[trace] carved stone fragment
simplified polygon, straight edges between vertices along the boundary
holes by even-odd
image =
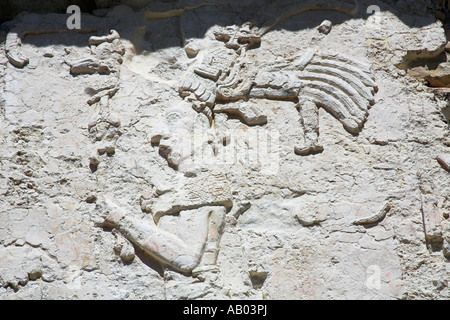
[[[388,201],[381,209],[379,212],[372,216],[365,218],[358,219],[353,222],[353,224],[357,225],[361,225],[368,226],[376,224],[382,221],[386,217],[387,213],[391,210],[392,206]]]
[[[445,170],[450,171],[450,156],[449,154],[445,154],[437,157],[437,160]]]
[[[17,68],[23,68],[28,65],[30,61],[30,57],[24,57],[21,52],[22,42],[24,38],[28,35],[53,34],[62,33],[66,33],[70,31],[66,25],[66,18],[64,15],[54,14],[50,14],[46,16],[42,16],[38,14],[30,14],[26,16],[27,21],[21,21],[25,19],[25,15],[19,17],[15,19],[15,23],[8,34],[5,44],[5,54],[11,64]],[[97,31],[98,27],[95,20],[89,19],[85,19],[83,22],[83,28],[76,31],[80,33],[88,33]]]
[[[442,226],[441,222],[442,220],[442,215],[440,211],[437,206],[437,203],[435,199],[427,198],[423,196],[422,199],[422,210],[424,227],[425,235],[427,240],[431,246],[441,246],[443,241]]]
[[[164,230],[164,220],[155,222],[147,219],[142,219],[130,217],[124,210],[107,200],[104,204],[104,208],[106,215],[103,225],[115,228],[126,238],[150,255],[164,263],[182,272],[191,273],[194,268],[212,265],[216,263],[220,239],[224,225],[225,213],[225,208],[205,205],[197,208],[192,206],[193,209],[185,208],[185,210],[179,212],[179,225],[175,233]],[[121,253],[124,248],[120,247]]]
[[[328,20],[324,20],[318,28],[319,32],[324,33],[322,34],[327,34],[331,31],[332,27],[332,22]]]

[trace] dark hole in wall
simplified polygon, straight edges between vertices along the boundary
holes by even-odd
[[[252,270],[252,271],[249,272],[249,276],[252,284],[252,286],[254,289],[258,289],[262,288],[263,285],[267,278],[268,274],[267,272],[257,272]]]

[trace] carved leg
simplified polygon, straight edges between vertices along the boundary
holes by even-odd
[[[175,230],[167,231],[154,224],[153,220],[147,220],[129,217],[124,210],[109,202],[105,202],[107,210],[104,220],[103,225],[115,228],[121,232],[126,238],[152,256],[182,272],[191,272],[194,268],[198,266],[203,269],[215,265],[219,249],[219,244],[225,222],[225,217],[226,211],[225,207],[217,206],[203,207],[196,209],[181,211],[178,216]],[[163,221],[165,217],[162,217],[159,221]],[[170,226],[169,222],[166,226]]]
[[[198,265],[200,259],[200,255],[189,247],[185,242],[175,235],[171,233],[162,230],[154,224],[152,220],[147,220],[129,217],[124,210],[109,202],[104,204],[106,204],[108,213],[103,225],[113,227],[120,231],[126,238],[152,256],[182,272],[189,272]]]
[[[202,257],[199,264],[195,269],[195,272],[208,270],[214,267],[216,263],[219,250],[219,245],[225,222],[226,208],[221,206],[209,206],[190,210],[186,210],[179,213],[177,227],[175,231],[178,238],[191,250],[197,255]],[[165,216],[160,219],[160,225],[164,225],[162,222],[166,217],[169,220],[175,217]]]
[[[208,238],[208,223],[210,212],[209,207],[204,207],[196,209],[182,211],[179,213],[176,234],[184,244],[200,257],[205,247],[206,242]],[[164,219],[166,217],[162,217],[160,220]]]
[[[315,103],[308,99],[300,99],[298,108],[300,113],[302,127],[303,127],[305,139],[305,147],[295,147],[295,153],[299,155],[307,155],[312,154],[319,153],[323,151],[323,147],[318,144],[319,130],[319,120],[318,109]]]
[[[221,207],[208,207],[209,213],[209,217],[208,236],[206,244],[199,266],[199,268],[204,267],[212,266],[216,264],[219,250],[220,241],[223,231],[225,225],[225,221],[226,211],[225,207],[219,206]]]

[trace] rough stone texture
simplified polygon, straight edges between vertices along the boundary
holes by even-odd
[[[446,41],[444,23],[436,18],[437,1],[378,1],[380,12],[368,16],[366,10],[374,1],[359,1],[359,8],[351,1],[287,1],[282,5],[245,4],[241,1],[179,2],[154,2],[142,9],[121,6],[82,16],[83,32],[64,31],[67,14],[22,14],[0,28],[0,299],[449,299],[449,185],[448,158],[450,143],[448,120],[448,97],[408,75],[412,68],[444,62]],[[359,61],[334,88],[346,93],[331,98],[306,100],[300,93],[316,88],[333,92],[333,88],[316,85],[305,73],[340,61],[350,65],[344,56]],[[232,94],[226,97],[214,70],[219,70],[230,78],[234,69],[243,81],[231,82]],[[349,85],[361,74],[371,75],[365,98],[354,95]],[[325,19],[333,23],[329,33],[317,30]],[[305,152],[295,152],[298,144],[314,141]],[[203,68],[211,52],[217,52],[215,63]],[[254,77],[259,65],[269,66],[272,70]],[[341,105],[349,107],[347,116],[336,112]],[[347,121],[353,117],[359,121],[353,131]],[[359,118],[353,114],[362,104],[365,108]]]

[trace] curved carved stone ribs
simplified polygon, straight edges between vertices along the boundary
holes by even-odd
[[[300,115],[305,138],[304,146],[294,147],[296,154],[305,155],[322,152],[324,148],[318,144],[319,130],[318,107],[322,107],[340,121],[346,130],[353,134],[358,134],[367,118],[370,106],[374,104],[374,95],[377,90],[377,86],[372,75],[369,65],[338,55],[318,54],[310,49],[302,55],[289,61],[280,59],[274,62],[258,64],[246,56],[246,51],[260,41],[261,37],[258,33],[251,34],[247,23],[242,28],[236,31],[229,27],[215,33],[217,40],[226,42],[227,53],[217,50],[207,55],[200,67],[194,72],[208,81],[215,81],[211,89],[201,81],[191,76],[185,80],[179,89],[181,96],[192,102],[194,109],[205,114],[212,123],[215,113],[227,113],[241,118],[243,122],[249,125],[264,124],[267,120],[266,115],[257,115],[246,108],[245,104],[234,104],[228,108],[227,103],[231,101],[258,99],[287,100],[296,102]],[[224,64],[225,57],[235,59]],[[217,65],[213,65],[214,62],[222,62]]]

